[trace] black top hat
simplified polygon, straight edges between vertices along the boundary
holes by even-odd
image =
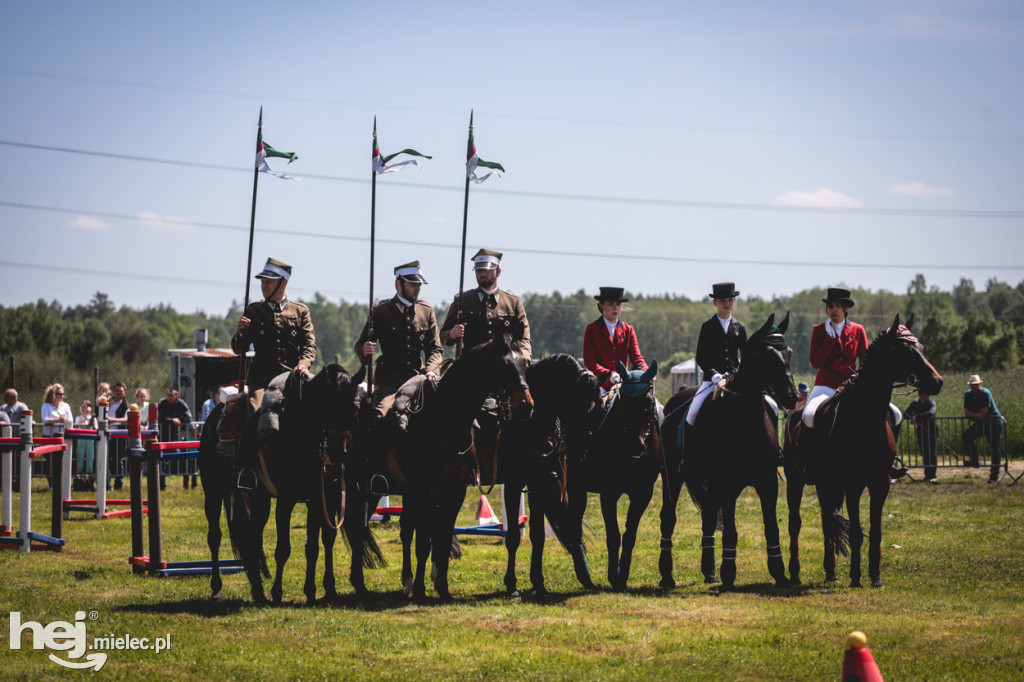
[[[733,282],[725,282],[713,284],[712,293],[708,295],[711,298],[730,298],[738,296],[740,292],[736,290]]]
[[[620,287],[607,287],[601,286],[599,295],[594,296],[594,299],[600,302],[608,301],[629,302],[628,298],[624,297],[624,288]]]
[[[426,284],[427,282],[422,274],[418,260],[398,266],[394,268],[394,273],[397,279],[413,283],[417,283]]]
[[[292,266],[272,258],[268,258],[263,270],[255,276],[255,278],[276,279],[280,279],[289,280],[292,270]]]
[[[831,287],[827,289],[827,297],[821,300],[825,303],[837,302],[847,307],[853,308],[855,304],[851,297],[850,299],[851,293],[849,290],[840,288],[833,288]]]

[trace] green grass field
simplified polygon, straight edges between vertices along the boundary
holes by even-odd
[[[504,548],[493,539],[464,539],[465,557],[451,566],[453,605],[412,604],[399,591],[400,550],[397,523],[375,526],[390,566],[367,573],[376,598],[362,605],[353,601],[347,581],[348,550],[340,542],[335,551],[342,604],[306,606],[301,592],[304,533],[298,526],[302,513],[293,516],[293,556],[287,567],[283,607],[252,607],[244,576],[226,576],[223,602],[210,602],[207,578],[162,579],[134,576],[129,568],[130,520],[93,521],[80,514],[64,525],[69,547],[62,553],[0,551],[0,603],[27,621],[73,621],[77,610],[96,613],[85,621],[88,636],[171,637],[168,651],[112,651],[100,672],[67,670],[48,660],[48,651],[32,649],[27,631],[20,651],[8,647],[9,620],[0,620],[0,669],[5,680],[97,675],[96,679],[575,679],[676,679],[809,680],[838,679],[847,632],[861,629],[886,680],[1020,680],[1024,673],[1024,486],[987,486],[985,470],[941,470],[942,485],[895,484],[886,507],[882,567],[886,588],[849,589],[846,563],[841,564],[839,585],[822,583],[821,535],[813,490],[804,497],[803,587],[776,589],[767,574],[757,498],[749,491],[741,497],[737,591],[726,593],[704,585],[698,575],[699,522],[687,497],[681,500],[676,542],[676,590],[657,589],[659,494],[644,518],[628,593],[581,592],[564,551],[549,539],[546,571],[551,597],[538,602],[527,589],[521,602],[512,602],[503,595]],[[201,491],[183,491],[169,480],[163,523],[167,560],[207,559]],[[588,511],[590,566],[598,585],[607,586],[603,531],[596,498],[592,495]],[[33,527],[48,530],[48,495],[37,480]],[[520,586],[528,589],[528,542],[520,550]],[[460,520],[471,524],[477,495],[471,491]],[[779,504],[786,552],[785,509]]]

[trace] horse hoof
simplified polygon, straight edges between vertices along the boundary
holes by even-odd
[[[858,580],[851,580],[850,585],[848,585],[852,588],[861,588],[862,586],[861,582],[858,578]]]
[[[790,582],[786,577],[775,578],[775,583],[777,587],[783,588],[787,588],[791,586]]]
[[[797,586],[802,585],[801,580],[798,576],[794,576],[790,578],[789,582],[791,586]]]
[[[409,597],[413,592],[413,580],[410,578],[403,582],[403,596]]]
[[[829,576],[826,576],[825,580],[824,582],[828,584],[834,584],[839,582],[837,577],[833,575]]]
[[[705,575],[704,580],[704,584],[717,584],[721,581],[715,575],[711,574],[712,575]]]
[[[871,584],[873,588],[880,588],[885,587],[885,585],[883,581],[879,578],[874,580],[873,579],[872,584]]]
[[[265,596],[262,592],[257,593],[253,593],[252,597],[254,605],[259,606],[267,606],[268,602]]]
[[[519,591],[515,590],[508,594],[510,600],[517,603],[521,602],[521,595]]]
[[[223,597],[222,591],[217,591],[213,593],[212,592],[210,599],[213,601],[220,601],[224,598]]]
[[[660,580],[659,587],[663,589],[672,589],[676,587],[676,584],[673,578],[667,577]]]

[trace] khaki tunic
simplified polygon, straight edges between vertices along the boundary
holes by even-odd
[[[376,303],[373,313],[374,336],[381,354],[377,359],[374,377],[374,402],[378,403],[388,396],[388,406],[393,395],[401,385],[411,377],[428,372],[439,374],[442,360],[442,349],[439,342],[437,322],[432,306],[423,301],[418,301],[412,306],[406,306],[396,297]],[[355,347],[357,357],[363,357],[362,347],[369,338],[369,324],[363,328]]]
[[[246,352],[250,343],[254,346],[255,355],[249,367],[246,379],[250,393],[262,392],[275,376],[291,370],[300,365],[310,367],[316,357],[315,335],[308,307],[302,303],[286,300],[280,313],[275,312],[267,301],[261,301],[249,304],[243,314],[252,321],[244,332],[236,332],[231,343],[232,351],[240,354]]]
[[[521,342],[520,352],[529,360],[533,354],[528,320],[520,297],[500,289],[495,293],[496,299],[493,309],[487,306],[479,287],[456,295],[455,299],[449,309],[444,323],[440,331],[441,341],[448,346],[455,345],[457,340],[450,337],[451,331],[457,323],[457,312],[460,298],[462,298],[462,321],[465,325],[464,348],[470,348],[493,339],[498,335],[510,332],[513,340]]]

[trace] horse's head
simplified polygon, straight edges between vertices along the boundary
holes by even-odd
[[[515,420],[529,419],[533,411],[533,399],[524,374],[528,363],[520,351],[519,342],[514,342],[510,334],[506,333],[499,337],[474,349],[486,363],[486,367],[481,367],[482,371],[490,372],[490,377],[494,384],[491,389],[495,392],[510,397],[511,417]]]
[[[742,354],[741,372],[745,375],[750,372],[754,382],[760,389],[770,392],[784,409],[790,410],[794,408],[799,397],[790,368],[792,349],[787,346],[784,336],[790,320],[789,311],[779,326],[774,325],[775,313],[771,314],[763,325],[749,337]]]
[[[326,366],[302,387],[302,409],[306,410],[312,423],[306,422],[313,433],[322,434],[329,454],[339,452],[343,455],[348,451],[356,427],[358,408],[356,397],[356,384],[352,381],[352,377],[343,366],[333,363]]]
[[[940,393],[943,383],[943,378],[926,358],[923,346],[913,333],[914,314],[902,325],[898,313],[891,326],[872,344],[869,357],[876,356],[881,358],[888,376],[895,382],[905,382],[918,388],[919,391],[934,395]]]
[[[613,429],[610,434],[614,438],[621,438],[623,442],[615,444],[631,457],[638,457],[642,455],[653,429],[657,428],[657,408],[654,393],[654,383],[657,373],[658,361],[652,360],[648,370],[628,370],[623,363],[619,362],[616,369],[622,379],[622,383],[612,409],[615,419],[609,414],[608,426]],[[602,439],[602,434],[599,430],[597,437]]]
[[[593,415],[600,403],[600,389],[596,376],[584,367],[575,356],[567,353],[561,353],[546,357],[530,365],[526,371],[526,378],[535,402],[536,410],[556,416],[569,431],[574,431],[588,426]]]

